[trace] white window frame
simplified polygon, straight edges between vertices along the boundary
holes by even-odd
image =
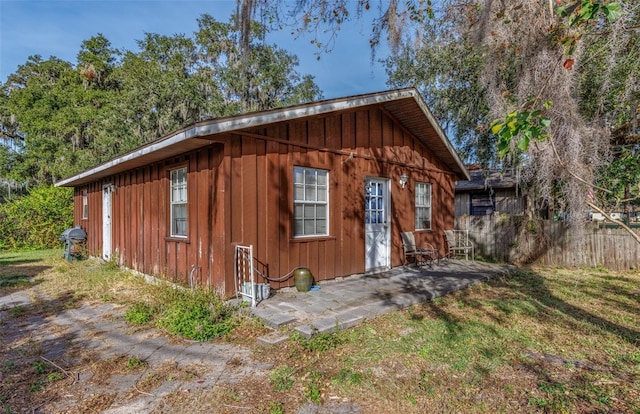
[[[87,190],[83,190],[82,195],[82,219],[88,219],[88,192]]]
[[[415,182],[415,230],[432,230],[432,186],[430,183],[422,182]],[[428,220],[428,226],[423,225]],[[427,220],[423,220],[426,216]],[[426,209],[426,213],[421,213],[425,211]]]
[[[171,237],[175,237],[186,238],[188,235],[188,187],[187,183],[188,171],[186,166],[170,170],[169,177],[170,175],[170,233]],[[184,217],[175,217],[175,210],[183,206],[184,212]],[[184,221],[182,232],[178,224],[179,220]],[[179,181],[181,177],[179,173],[183,172],[183,180]]]
[[[306,167],[294,166],[293,173],[293,222],[292,233],[294,238],[311,237],[320,237],[329,235],[330,212],[329,205],[329,171],[327,170]],[[318,216],[318,212],[324,210],[324,217]],[[324,221],[324,231],[322,231],[322,221]],[[306,231],[310,226],[312,230]]]

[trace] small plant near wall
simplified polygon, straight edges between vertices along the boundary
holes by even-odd
[[[229,333],[236,324],[236,315],[230,305],[224,303],[220,297],[215,292],[202,289],[195,289],[191,291],[174,289],[166,291],[161,313],[158,319],[158,324],[172,334],[188,339],[199,341],[206,341]]]

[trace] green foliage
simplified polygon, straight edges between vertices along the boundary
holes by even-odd
[[[43,374],[47,372],[48,368],[47,364],[43,362],[36,361],[32,363],[35,370],[36,374]]]
[[[611,22],[617,20],[622,16],[623,12],[621,5],[616,2],[609,2],[589,0],[582,0],[565,3],[557,7],[558,13],[563,17],[568,18],[569,26],[573,27],[587,25],[593,20],[597,18],[600,12]]]
[[[0,288],[5,287],[11,287],[29,285],[30,283],[28,275],[16,274],[11,274],[9,275],[0,275]]]
[[[11,316],[15,318],[19,318],[20,317],[26,313],[26,309],[24,306],[20,305],[15,305],[17,306],[12,307],[10,311]]]
[[[199,289],[191,291],[175,289],[169,292],[158,321],[159,325],[171,333],[191,340],[204,341],[221,336],[231,331],[235,323],[234,313],[232,307],[224,303],[215,292]]]
[[[317,403],[321,403],[321,389],[322,385],[323,377],[322,373],[315,371],[309,372],[309,379],[304,389],[303,393],[306,398],[312,402]]]
[[[135,302],[129,307],[125,313],[124,318],[129,324],[142,326],[148,324],[152,318],[154,312],[152,308],[148,304],[139,302]]]
[[[29,390],[30,392],[35,393],[43,390],[44,388],[44,386],[41,381],[38,381],[30,385]]]
[[[363,375],[361,372],[357,372],[350,369],[343,368],[339,372],[335,378],[334,377],[334,382],[340,384],[344,384],[354,386],[360,385],[363,380]]]
[[[0,372],[4,372],[2,373],[8,372],[16,368],[16,366],[15,362],[11,361],[5,361],[0,369]]]
[[[424,19],[420,33],[424,40],[416,45],[412,43],[401,46],[399,52],[384,60],[389,85],[393,87],[407,87],[412,86],[418,89],[436,118],[444,128],[463,158],[484,164],[490,163],[495,154],[494,137],[485,126],[491,121],[486,117],[489,110],[485,96],[485,88],[480,82],[483,55],[482,50],[474,46],[469,39],[451,32],[451,26],[443,23],[441,19]]]
[[[543,110],[539,109],[518,109],[508,114],[504,119],[497,119],[492,122],[490,128],[492,133],[497,135],[498,139],[497,147],[499,157],[505,157],[512,149],[512,141],[515,141],[516,148],[523,154],[527,151],[532,140],[540,142],[549,138],[549,134],[546,131],[552,122],[549,119],[543,116]],[[546,101],[543,105],[545,110],[549,110],[552,106],[551,102]],[[532,100],[526,107],[531,108],[534,101]]]
[[[57,247],[61,244],[58,239],[63,231],[73,225],[73,211],[72,190],[67,188],[59,188],[43,186],[31,190],[28,195],[0,205],[0,249],[39,249]]]
[[[137,369],[142,368],[148,365],[148,363],[147,362],[136,357],[130,357],[126,362],[126,370],[129,371]]]
[[[285,365],[280,365],[270,373],[269,377],[271,382],[272,387],[274,391],[284,391],[289,390],[293,386],[295,369],[292,367]]]
[[[192,38],[182,35],[165,36],[148,32],[139,42],[137,51],[119,51],[101,34],[83,41],[75,64],[52,57],[46,60],[39,56],[31,56],[0,88],[0,130],[4,139],[0,146],[0,178],[32,186],[50,184],[190,124],[209,118],[236,114],[243,111],[268,109],[279,106],[313,100],[322,97],[311,76],[301,76],[296,70],[298,58],[273,45],[266,45],[257,35],[250,45],[250,56],[240,57],[237,28],[234,23],[220,23],[204,14],[198,21],[199,29]],[[254,22],[256,35],[264,32],[264,28]]]
[[[593,24],[602,15],[610,22],[617,20],[623,15],[623,10],[621,4],[614,2],[606,2],[591,0],[582,0],[580,1],[570,1],[562,4],[556,8],[559,15],[567,20],[568,27],[573,28],[585,28]],[[565,35],[558,41],[564,46],[566,55],[572,55],[576,50],[578,43],[582,37],[582,33],[574,31]]]
[[[284,404],[280,402],[273,402],[273,401],[269,403],[268,409],[270,414],[284,414]]]
[[[599,187],[607,189],[609,191],[595,190],[598,199],[604,205],[612,209],[616,208],[621,209],[620,203],[629,203],[636,206],[640,205],[640,145],[636,145],[621,148],[611,162],[603,166],[598,175],[597,184]]]
[[[54,382],[60,380],[64,378],[63,374],[62,374],[58,372],[52,372],[54,373],[50,373],[47,377],[48,382]]]
[[[300,344],[303,350],[307,352],[325,352],[335,348],[345,343],[346,341],[345,334],[342,332],[337,332],[333,333],[327,333],[317,334],[308,339],[296,333],[293,334],[293,339]]]

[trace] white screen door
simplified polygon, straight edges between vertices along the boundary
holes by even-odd
[[[110,260],[112,251],[112,184],[103,185],[102,226],[103,231],[102,238],[102,256],[104,260]]]
[[[389,193],[390,189],[388,180],[379,178],[365,178],[365,270],[368,271],[378,268],[388,268],[390,265],[390,250],[391,245],[390,241],[390,200]]]

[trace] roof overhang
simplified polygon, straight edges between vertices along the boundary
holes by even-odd
[[[347,97],[234,116],[214,119],[200,122],[114,158],[104,163],[75,175],[57,182],[56,186],[72,187],[81,185],[190,151],[208,146],[223,134],[227,134],[270,124],[355,109],[368,106],[381,106],[421,141],[461,179],[469,179],[469,174],[446,135],[415,88],[402,89]]]

